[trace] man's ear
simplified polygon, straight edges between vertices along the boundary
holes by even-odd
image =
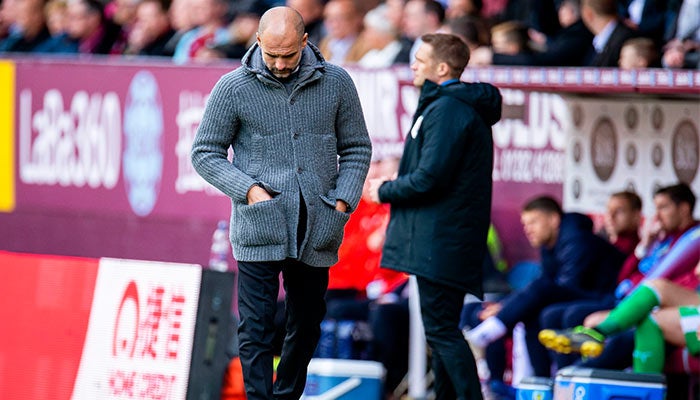
[[[438,76],[442,78],[442,77],[449,76],[450,74],[450,68],[446,62],[439,62],[437,66],[437,72]]]

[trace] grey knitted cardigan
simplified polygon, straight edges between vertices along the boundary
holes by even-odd
[[[337,253],[349,215],[335,210],[336,199],[345,201],[352,210],[357,206],[368,169],[371,155],[371,145],[356,89],[349,75],[340,67],[326,63],[318,50],[310,43],[303,49],[297,83],[290,93],[265,68],[258,44],[250,48],[242,60],[242,66],[222,77],[212,90],[193,144],[191,156],[194,168],[204,179],[232,199],[230,238],[235,259],[242,261],[273,261],[293,258],[312,266],[327,267],[337,262]],[[247,192],[253,184],[260,184],[273,196],[273,200],[247,205]],[[300,201],[302,196],[307,210],[307,230],[299,251],[297,247]],[[233,161],[227,161],[228,146],[233,146]]]

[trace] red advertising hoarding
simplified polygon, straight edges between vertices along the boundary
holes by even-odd
[[[0,340],[0,399],[144,399],[161,400],[186,398],[201,277],[201,267],[193,265],[108,259],[93,259],[0,252],[0,264],[3,268],[0,290],[8,301],[0,302],[0,319],[4,322]]]

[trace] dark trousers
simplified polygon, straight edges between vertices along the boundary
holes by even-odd
[[[417,277],[421,311],[427,341],[432,350],[432,366],[435,379],[436,400],[450,399],[469,400],[479,400],[483,399],[474,357],[459,328],[460,314],[466,292],[421,278]]]
[[[543,376],[547,377],[551,375],[551,360],[547,350],[539,341],[537,337],[540,327],[540,314],[546,307],[554,304],[579,300],[583,300],[582,296],[566,288],[557,285],[549,279],[539,278],[524,288],[509,295],[502,301],[502,309],[497,315],[498,319],[502,321],[510,332],[517,322],[523,322],[526,330],[525,338],[531,363],[536,376]],[[595,297],[592,293],[590,298]]]
[[[632,366],[634,346],[634,328],[607,338],[605,346],[603,351],[599,357],[591,358],[578,361],[576,365],[587,368],[614,369],[621,370]]]
[[[615,300],[613,296],[609,296],[598,300],[580,300],[572,302],[560,303],[546,307],[541,314],[540,319],[540,324],[543,329],[553,329],[558,330],[572,328],[582,324],[585,318],[592,313],[598,311],[612,309],[615,305]],[[554,352],[550,353],[558,369],[574,364],[580,357],[578,354],[562,354]]]
[[[312,267],[297,261],[288,259],[283,261],[265,262],[238,262],[239,274],[238,285],[240,322],[238,332],[240,343],[239,348],[247,399],[299,399],[303,392],[306,381],[307,366],[312,357],[320,336],[320,324],[324,317],[326,310],[324,297],[328,284],[328,268]],[[273,389],[273,341],[275,333],[274,319],[279,288],[279,275],[281,271],[285,290],[286,331],[275,383]]]

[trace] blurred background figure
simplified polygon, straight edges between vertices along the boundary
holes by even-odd
[[[626,40],[636,36],[636,32],[624,24],[618,17],[615,0],[582,0],[581,13],[582,19],[585,24],[595,36],[593,42],[594,52],[587,65],[593,67],[617,67],[622,46]]]
[[[137,8],[141,0],[113,0],[105,5],[105,18],[111,21],[115,26],[119,27],[119,33],[114,43],[110,52],[112,54],[122,54],[125,50],[128,44],[128,37],[130,32],[133,28],[136,18]]]
[[[105,18],[103,4],[98,0],[69,0],[67,9],[68,25],[68,35],[74,40],[78,42],[78,52],[82,54],[110,54],[115,43],[120,34],[120,28]]]
[[[43,11],[44,5],[44,0],[18,0],[16,4],[15,15],[15,28],[9,36],[0,42],[0,51],[5,52],[31,52],[36,51],[38,47],[51,38],[51,35],[46,25],[45,16]]]
[[[67,5],[65,0],[49,0],[44,7],[44,12],[47,26],[51,35],[55,37],[63,35],[66,35],[68,22],[67,19]]]
[[[483,5],[482,0],[447,0],[446,15],[446,19],[453,19],[465,16],[469,16],[478,18],[480,16]]]
[[[621,48],[619,62],[619,68],[628,70],[633,69],[640,69],[660,66],[659,57],[659,53],[653,40],[652,39],[640,37],[627,40]]]
[[[528,28],[523,24],[517,21],[509,21],[498,24],[491,29],[491,48],[483,47],[476,49],[472,55],[470,62],[470,66],[487,66],[492,64],[496,64],[495,54],[511,56],[502,61],[505,63],[512,62],[516,63],[530,60],[533,52],[530,46],[530,39],[528,33]]]
[[[426,34],[439,32],[442,28],[445,18],[445,10],[441,3],[434,0],[408,0],[404,8],[402,23],[403,33],[414,42],[410,52],[409,63],[412,63],[415,58],[415,53],[422,43],[420,37]]]
[[[199,50],[208,46],[214,46],[226,43],[230,40],[230,35],[225,23],[225,19],[229,10],[229,6],[226,0],[189,0],[191,3],[192,21],[196,27],[193,29],[183,34],[176,45],[173,57],[173,61],[178,64],[182,64],[191,61]]]
[[[15,23],[16,19],[17,7],[19,0],[3,0],[0,4],[0,40],[5,38],[9,36],[16,28]]]
[[[192,11],[193,7],[193,0],[172,0],[170,5],[168,14],[171,27],[175,30],[175,34],[166,45],[164,52],[174,54],[177,44],[185,33],[195,28],[196,26]]]
[[[241,59],[245,54],[248,49],[256,40],[256,34],[262,14],[266,11],[266,6],[262,3],[256,1],[246,5],[237,4],[233,20],[228,26],[230,38],[228,42],[222,44],[205,46],[195,54],[195,59],[199,62],[204,62],[223,59]]]
[[[640,240],[639,233],[642,223],[642,200],[635,192],[629,191],[614,192],[608,200],[604,217],[603,229],[598,233],[607,240],[626,256],[632,254]]]
[[[501,22],[506,21],[519,21],[533,31],[533,33],[545,37],[553,37],[559,32],[560,28],[557,16],[556,5],[560,1],[550,0],[520,0],[516,1],[512,0],[507,2],[507,5],[504,11],[499,17],[497,21]]]
[[[491,43],[494,53],[498,53],[510,55],[527,54],[532,52],[529,46],[529,41],[528,28],[522,23],[515,21],[509,21],[494,26],[491,30]]]
[[[323,38],[319,44],[319,49],[327,61],[336,64],[353,63],[358,62],[367,50],[365,44],[358,40],[362,27],[364,16],[355,0],[331,0],[326,4],[324,12],[324,19],[327,35]]]
[[[172,48],[168,48],[168,43],[175,34],[175,30],[171,26],[168,14],[170,5],[169,0],[141,0],[137,8],[135,24],[129,33],[126,54],[142,55],[149,56],[161,56],[172,57],[173,53]]]
[[[472,55],[470,56],[473,58],[474,51],[478,48],[489,44],[489,33],[482,29],[483,25],[479,19],[467,15],[448,20],[444,28],[446,32],[459,36],[468,46]]]
[[[308,33],[308,40],[315,45],[319,45],[322,39],[326,34],[323,20],[324,4],[325,4],[324,0],[287,0],[286,5],[298,11],[301,15],[305,24],[306,33]]]
[[[689,68],[693,69],[700,68],[700,0],[684,0],[681,7],[674,25],[670,30],[674,32],[671,40],[664,46],[663,51],[662,63],[664,67],[673,68]]]
[[[669,25],[668,16],[676,13],[680,4],[676,5],[674,1],[662,0],[618,0],[618,14],[624,23],[637,31],[638,35],[652,39],[656,45],[660,44]]]
[[[386,0],[384,4],[386,5],[386,17],[393,26],[397,27],[398,31],[398,39],[401,45],[401,49],[395,58],[393,64],[408,64],[410,60],[410,52],[414,41],[406,35],[403,29],[403,17],[406,0]]]
[[[358,61],[358,65],[369,68],[379,68],[391,66],[402,48],[402,46],[398,39],[398,30],[386,16],[387,10],[387,6],[383,4],[365,14],[364,23],[364,29],[360,35],[359,40],[366,45],[368,52]]]

